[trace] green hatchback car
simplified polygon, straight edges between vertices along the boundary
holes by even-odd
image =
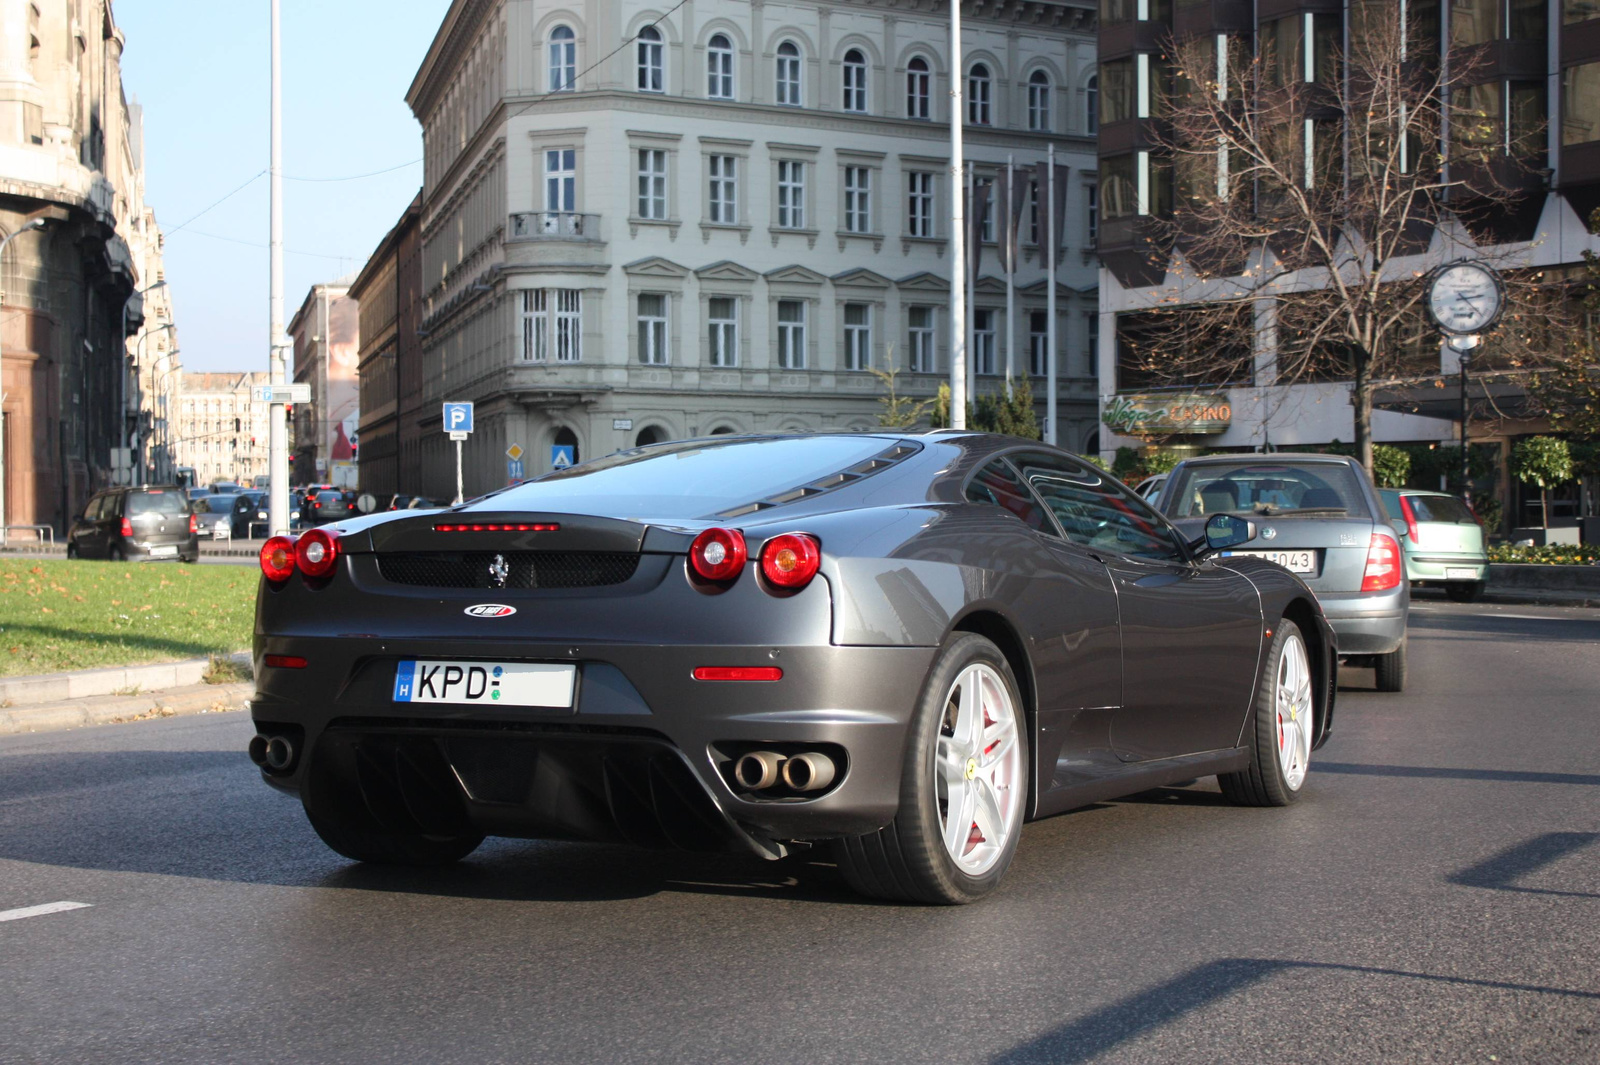
[[[1402,539],[1407,579],[1414,585],[1442,585],[1450,599],[1460,602],[1472,602],[1483,594],[1488,575],[1487,536],[1476,516],[1460,498],[1443,493],[1405,489],[1380,489],[1380,495],[1397,531],[1405,534]]]

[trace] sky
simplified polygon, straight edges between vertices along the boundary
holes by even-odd
[[[146,197],[166,235],[165,270],[174,305],[181,364],[195,372],[268,369],[268,290],[270,75],[270,4],[263,0],[116,0],[113,13],[127,40],[123,61],[123,91],[144,106]],[[449,6],[449,0],[281,0],[283,108],[285,327],[313,285],[356,273],[421,186],[421,132],[403,97]]]

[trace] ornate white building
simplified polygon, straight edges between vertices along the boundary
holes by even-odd
[[[269,405],[253,400],[253,386],[270,384],[270,375],[263,372],[181,372],[173,400],[176,406],[167,419],[172,427],[172,437],[164,442],[176,465],[193,467],[196,485],[205,486],[220,480],[251,486],[256,476],[268,474]]]
[[[400,462],[420,483],[401,489],[448,495],[454,486],[454,454],[440,429],[440,400],[476,400],[478,429],[466,448],[469,493],[505,483],[507,447],[523,447],[528,476],[549,468],[556,447],[572,448],[578,460],[654,440],[721,432],[875,425],[880,387],[866,367],[901,369],[901,392],[928,397],[947,376],[950,212],[948,5],[940,0],[691,0],[674,8],[633,0],[455,0],[407,96],[425,141],[420,432]],[[968,154],[982,180],[1008,161],[1033,166],[1052,144],[1069,170],[1064,251],[1059,268],[1060,442],[1082,448],[1096,427],[1093,92],[1095,12],[1091,5],[1038,0],[968,0],[964,24]],[[1004,284],[989,244],[977,286],[976,339],[981,391],[999,388],[1008,341],[1021,371],[1042,369],[1045,273],[1025,214],[1016,321],[1004,322]]]

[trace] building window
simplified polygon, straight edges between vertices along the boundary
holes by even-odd
[[[575,208],[575,150],[571,149],[547,150],[545,156],[546,193],[545,212],[573,212]]]
[[[785,41],[777,48],[776,65],[776,102],[781,105],[802,106],[802,85],[801,58],[799,49],[793,42]]]
[[[909,61],[907,68],[907,85],[906,108],[907,117],[926,120],[930,118],[931,76],[928,61],[919,55]]]
[[[908,212],[907,219],[908,235],[915,237],[932,237],[934,212],[934,175],[930,172],[909,171],[907,175],[908,185]]]
[[[1028,128],[1033,131],[1048,131],[1050,127],[1050,100],[1052,88],[1048,75],[1043,71],[1035,71],[1030,78],[1028,86]]]
[[[777,318],[778,326],[778,366],[782,369],[797,370],[804,369],[806,365],[805,340],[806,305],[802,300],[779,300]]]
[[[1030,312],[1030,358],[1029,373],[1036,377],[1046,376],[1048,372],[1048,313],[1041,311]]]
[[[1086,247],[1093,248],[1097,246],[1099,214],[1099,191],[1096,185],[1086,185]]]
[[[737,194],[737,159],[733,156],[709,156],[708,161],[709,187],[709,213],[711,222],[730,225],[738,223]]]
[[[549,45],[549,92],[572,91],[575,87],[576,70],[575,59],[575,35],[572,29],[566,26],[557,26],[551,34]]]
[[[1040,240],[1039,233],[1039,183],[1037,179],[1031,179],[1029,183],[1027,207],[1029,222],[1029,231],[1028,242],[1037,246]]]
[[[548,363],[552,339],[549,309],[550,290],[525,290],[522,297],[522,359],[534,363]],[[556,309],[554,324],[554,340],[555,358],[558,363],[573,363],[581,361],[581,290],[554,290]]]
[[[778,165],[778,228],[805,228],[805,163],[799,161],[779,160]]]
[[[979,308],[973,311],[973,331],[974,345],[973,360],[974,372],[981,375],[995,375],[996,355],[996,320],[998,316],[996,310]]]
[[[660,294],[640,294],[637,298],[637,321],[639,361],[647,365],[665,365],[669,362],[667,323],[667,296]]]
[[[1085,313],[1086,358],[1085,363],[1085,376],[1092,377],[1098,376],[1099,318],[1098,312],[1092,311]]]
[[[1098,167],[1099,191],[1098,205],[1105,219],[1117,219],[1134,216],[1138,210],[1134,155],[1101,156]]]
[[[858,233],[871,233],[870,194],[870,169],[866,167],[844,167],[844,227],[847,232]]]
[[[871,365],[872,334],[871,323],[871,305],[863,303],[845,303],[844,311],[845,370],[867,370]]]
[[[1563,23],[1568,24],[1586,21],[1600,17],[1600,0],[1563,0],[1562,5]]]
[[[1562,141],[1563,146],[1600,141],[1600,62],[1567,67],[1563,72],[1563,105],[1561,109]]]
[[[713,367],[729,368],[738,366],[738,344],[737,299],[730,297],[713,297],[708,300],[708,362]]]
[[[968,79],[968,123],[976,125],[990,125],[992,120],[991,93],[992,84],[989,69],[985,64],[979,63],[971,67]]]
[[[1103,83],[1097,74],[1096,83],[1104,89],[1093,94],[1098,101],[1098,119],[1100,124],[1132,119],[1137,115],[1137,80],[1134,62],[1131,58],[1100,63],[1100,74],[1104,75]]]
[[[935,308],[928,306],[912,306],[909,310],[908,349],[909,353],[908,367],[911,372],[922,373],[935,373]]]
[[[640,92],[664,93],[664,45],[660,32],[652,26],[646,26],[637,36],[637,87]]]
[[[995,197],[995,181],[993,177],[975,179],[974,203],[982,206],[974,209],[982,211],[980,231],[980,240],[984,242],[994,242],[996,238],[995,217],[998,209]]]
[[[709,40],[707,55],[708,75],[707,94],[708,98],[730,100],[734,98],[734,52],[729,38],[722,34],[716,34]]]
[[[1085,130],[1088,135],[1097,135],[1099,120],[1099,82],[1098,75],[1090,77],[1086,86],[1085,103],[1086,107],[1085,122]]]
[[[638,152],[638,196],[637,209],[638,217],[651,220],[665,220],[667,216],[666,184],[667,180],[667,152],[660,149],[643,149]]]
[[[582,295],[580,290],[557,290],[556,335],[556,360],[560,363],[575,363],[581,361],[581,328],[582,324],[581,305]]]
[[[523,295],[522,319],[523,335],[523,347],[522,356],[525,361],[544,364],[548,359],[548,323],[547,294],[545,290],[524,290]]]
[[[863,53],[857,49],[851,49],[844,56],[842,71],[843,81],[843,110],[861,113],[867,112],[867,65]]]

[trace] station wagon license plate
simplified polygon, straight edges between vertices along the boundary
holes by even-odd
[[[165,545],[163,546],[152,546],[149,550],[149,554],[153,557],[172,557],[177,555],[179,549],[174,545]]]
[[[1479,577],[1476,569],[1471,567],[1461,568],[1447,567],[1445,571],[1445,576],[1447,580],[1475,580]]]
[[[1315,552],[1311,550],[1285,551],[1241,550],[1221,552],[1226,557],[1259,557],[1278,564],[1295,573],[1310,574],[1316,571]]]
[[[577,668],[571,664],[417,660],[403,660],[398,664],[392,700],[398,703],[427,703],[554,708],[572,707]]]

